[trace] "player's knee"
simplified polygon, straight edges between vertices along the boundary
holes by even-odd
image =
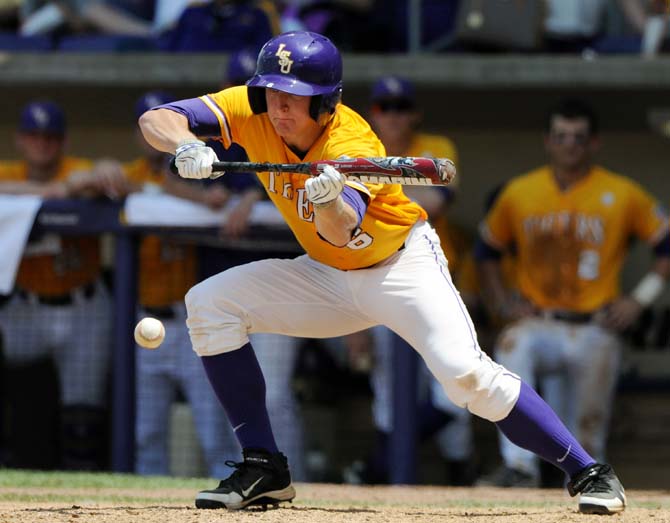
[[[520,389],[520,380],[500,366],[492,367],[486,367],[482,366],[456,378],[455,385],[464,401],[467,409],[472,413],[483,418],[494,422],[505,418],[509,413],[517,401]]]
[[[240,315],[223,300],[201,284],[198,284],[191,288],[186,295],[185,300],[187,315],[186,322],[193,349],[199,356],[211,356],[238,349],[248,342],[247,329]]]

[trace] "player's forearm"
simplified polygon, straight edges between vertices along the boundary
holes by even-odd
[[[153,147],[158,150],[169,153],[174,154],[179,142],[186,139],[196,139],[197,137],[189,130],[188,121],[185,116],[173,111],[166,109],[157,109],[146,112],[139,118],[138,123],[141,131],[146,141]]]
[[[339,247],[343,247],[351,240],[352,234],[358,223],[358,217],[354,209],[349,205],[345,203],[340,195],[332,203],[325,206],[314,206],[315,222],[318,232],[325,240],[334,245]]]

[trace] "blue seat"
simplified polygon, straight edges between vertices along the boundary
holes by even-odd
[[[34,51],[46,51],[54,49],[54,44],[51,38],[47,36],[21,36],[13,32],[0,32],[0,49],[6,51],[23,51],[27,52]]]
[[[119,35],[75,35],[62,37],[57,44],[58,51],[73,52],[113,52],[136,51],[155,51],[155,46],[154,41],[149,38]]]

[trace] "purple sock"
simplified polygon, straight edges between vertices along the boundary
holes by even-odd
[[[506,418],[496,423],[498,427],[511,442],[534,453],[563,470],[570,477],[595,462],[563,424],[555,413],[532,388],[522,381],[520,393],[517,403]]]
[[[208,378],[213,389],[224,408],[242,448],[261,448],[273,453],[278,451],[270,423],[266,405],[266,383],[251,344],[248,343],[239,349],[214,356],[205,356],[201,358]]]

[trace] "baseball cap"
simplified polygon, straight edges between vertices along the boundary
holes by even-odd
[[[247,49],[244,49],[231,54],[227,66],[224,80],[227,84],[234,85],[243,85],[250,77],[254,75],[256,68],[257,54]]]
[[[33,101],[24,106],[21,112],[19,122],[19,131],[24,132],[40,132],[58,135],[64,135],[66,128],[65,116],[61,108],[53,102],[49,101]]]
[[[145,93],[136,101],[135,108],[135,113],[137,118],[147,111],[157,106],[175,101],[175,97],[168,93],[163,91],[150,91]]]
[[[376,103],[384,100],[395,99],[405,100],[413,104],[415,97],[415,91],[414,86],[408,79],[398,76],[390,75],[379,78],[373,85],[371,92],[371,102]]]

